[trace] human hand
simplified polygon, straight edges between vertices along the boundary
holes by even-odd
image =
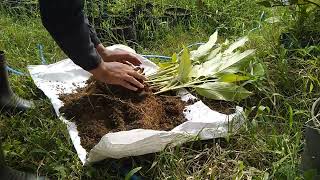
[[[96,47],[96,48],[99,54],[105,63],[106,62],[119,62],[125,64],[132,64],[136,66],[140,65],[141,63],[138,56],[136,54],[123,50],[119,49],[113,50],[109,50],[106,48],[101,44]]]
[[[144,88],[144,86],[142,82],[147,79],[143,76],[143,75],[134,70],[131,66],[122,63],[116,62],[101,62],[99,66],[95,69],[90,71],[94,78],[100,81],[104,82],[108,84],[119,85],[131,90],[136,91],[140,88]]]

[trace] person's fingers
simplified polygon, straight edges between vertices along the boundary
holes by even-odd
[[[125,60],[136,66],[141,64],[142,63],[138,57],[138,56],[135,55],[131,53],[129,53],[128,55],[127,53]]]
[[[129,83],[125,81],[121,81],[119,85],[120,85],[128,89],[133,91],[137,91],[138,89],[138,88],[133,86]]]
[[[144,72],[144,68],[137,66],[139,67],[135,67],[134,70],[138,72],[139,74],[143,74]]]
[[[124,61],[123,63],[129,66],[134,69],[137,68],[137,67],[128,61]]]
[[[139,79],[144,81],[147,80],[145,76],[141,74],[136,71],[133,70],[133,71],[128,72],[129,75],[135,77],[133,78]]]
[[[133,77],[128,75],[129,76],[125,76],[124,79],[128,82],[136,86],[136,87],[143,88],[144,88],[144,85]]]

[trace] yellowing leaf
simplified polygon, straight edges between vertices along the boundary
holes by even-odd
[[[167,68],[168,67],[172,65],[172,63],[168,62],[163,62],[165,63],[160,63],[158,64],[161,69]]]
[[[220,82],[224,82],[231,83],[235,82],[244,81],[250,79],[248,76],[243,76],[235,74],[226,74],[222,75],[219,79]]]
[[[190,56],[188,49],[184,47],[184,50],[182,56],[181,56],[179,65],[178,70],[178,80],[183,83],[184,83],[188,82],[190,78],[189,75],[191,71],[192,68]]]
[[[313,91],[314,87],[313,83],[311,81],[309,89],[309,93],[311,93]]]
[[[174,53],[171,59],[171,61],[169,61],[161,63],[158,64],[160,68],[162,68],[163,69],[168,67],[178,62],[178,58],[176,53]]]
[[[172,63],[177,63],[178,61],[178,57],[176,53],[174,53],[172,57]]]

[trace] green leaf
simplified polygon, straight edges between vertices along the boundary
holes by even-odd
[[[254,65],[253,68],[253,74],[251,75],[261,77],[265,75],[265,70],[262,64],[260,63],[258,63]]]
[[[193,77],[200,77],[205,76],[203,77],[212,76],[214,74],[221,65],[222,55],[220,52],[217,56],[210,60],[200,65],[196,65],[192,67],[191,73],[190,76]]]
[[[243,60],[248,56],[252,54],[256,50],[248,50],[242,53],[238,52],[232,54],[232,53],[223,57],[221,53],[220,53],[214,58],[200,65],[193,66],[190,76],[193,77],[206,77],[210,76],[214,77],[215,75],[219,73],[224,72],[224,73],[229,72],[228,69],[232,67],[232,71],[229,71],[235,73],[240,69],[234,66],[238,63]]]
[[[262,180],[269,180],[270,179],[269,176],[270,176],[268,172],[266,172],[265,171],[264,176]]]
[[[32,153],[38,154],[42,154],[40,153],[45,154],[49,154],[48,151],[41,149],[37,149],[39,148],[35,149],[34,149],[29,152],[31,153],[34,154]]]
[[[228,57],[225,59],[223,59],[223,63],[219,68],[216,73],[217,73],[221,72],[234,65],[242,60],[255,52],[255,50],[246,50],[245,52],[241,53],[238,52],[234,54],[230,57]]]
[[[196,86],[195,88],[197,93],[202,96],[212,99],[216,100],[233,101],[238,101],[246,98],[252,94],[252,93],[248,91],[244,88],[240,86],[236,85],[232,83],[220,82],[208,82],[210,83],[206,83]]]
[[[262,105],[258,107],[258,113],[262,113],[265,112],[270,113],[270,108],[267,106],[262,106]]]
[[[272,7],[272,5],[270,1],[266,0],[264,1],[257,2],[257,4],[267,7]]]
[[[54,166],[54,168],[53,169],[58,172],[55,173],[59,173],[62,177],[66,177],[67,175],[67,171],[68,171],[67,167],[66,167],[62,165],[57,165],[59,166]]]
[[[227,46],[231,43],[230,42],[227,38],[224,43],[223,42],[222,46]]]
[[[314,87],[313,83],[311,81],[309,89],[309,93],[311,93],[313,91]]]
[[[245,165],[244,165],[243,161],[239,161],[238,160],[239,170],[242,171],[245,169]]]
[[[208,55],[207,61],[212,59],[216,57],[221,50],[223,48],[221,46],[217,48],[210,52],[209,57]]]
[[[235,50],[240,47],[244,46],[247,41],[249,40],[248,37],[243,37],[241,38],[237,41],[230,45],[228,49],[224,51],[224,54],[230,54]]]
[[[178,57],[176,53],[174,53],[172,57],[172,63],[177,63],[178,61]]]
[[[133,175],[142,169],[142,167],[138,167],[132,170],[125,176],[125,180],[130,180]]]
[[[250,69],[248,66],[249,62],[245,59],[256,50],[238,51],[235,50],[244,45],[248,40],[247,36],[239,39],[239,40],[230,45],[228,40],[214,48],[217,40],[217,31],[210,38],[208,43],[202,46],[197,50],[189,53],[186,47],[178,59],[174,53],[172,58],[171,65],[160,70],[158,73],[148,76],[149,80],[153,87],[160,89],[156,94],[187,87],[195,89],[200,95],[213,99],[229,101],[237,101],[247,97],[252,94],[244,88],[232,83],[244,81],[243,85],[249,83],[255,70],[257,70],[257,74],[265,74],[262,65],[255,68],[250,62]],[[244,76],[243,74],[248,74],[248,76]]]
[[[315,4],[319,7],[320,5],[320,0],[309,0],[309,2],[313,2]]]
[[[270,17],[266,19],[265,18],[265,22],[272,24],[280,22],[280,18],[278,17]]]
[[[180,59],[180,63],[178,69],[178,80],[183,83],[184,83],[188,82],[190,78],[189,75],[191,71],[192,67],[190,56],[188,49],[185,47],[184,46],[184,50],[182,55]]]
[[[220,76],[219,79],[220,82],[224,82],[231,83],[235,82],[244,81],[250,79],[248,76],[243,76],[235,74],[224,74]]]
[[[292,129],[293,123],[293,113],[294,115],[292,107],[289,105],[288,104],[289,118],[289,123],[290,129]]]
[[[206,44],[202,45],[196,50],[191,52],[191,56],[193,60],[197,59],[206,55],[207,55],[214,46],[216,43],[218,36],[218,31],[217,31],[212,35],[210,36],[209,40]]]
[[[160,63],[158,64],[161,69],[167,68],[168,67],[172,65],[172,63],[168,62],[170,63],[166,62],[163,62],[165,63]]]
[[[318,174],[316,169],[311,169],[306,171],[303,173],[303,175],[305,180],[311,180],[316,179],[317,174]]]
[[[171,61],[164,62],[160,63],[158,63],[158,66],[162,69],[172,66],[172,65],[177,63],[178,62],[178,58],[176,53],[175,52],[172,56]]]

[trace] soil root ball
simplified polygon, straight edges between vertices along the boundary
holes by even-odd
[[[137,129],[170,130],[186,121],[183,112],[186,105],[179,97],[171,96],[157,96],[153,94],[151,90],[147,87],[143,90],[142,96],[141,92],[134,92],[118,86],[104,84],[91,79],[88,79],[86,87],[77,89],[75,93],[61,95],[60,99],[64,102],[64,106],[60,110],[66,118],[75,121],[81,138],[81,143],[84,148],[88,150],[92,149],[106,133]]]

